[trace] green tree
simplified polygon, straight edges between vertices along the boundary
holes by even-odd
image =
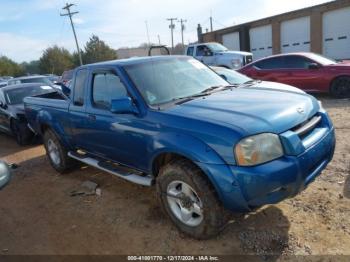
[[[40,66],[40,61],[38,60],[32,60],[34,61],[26,62],[21,63],[21,66],[26,73],[31,74],[40,74],[40,69],[39,64]]]
[[[70,54],[68,50],[62,47],[59,47],[55,45],[55,46],[47,48],[43,53],[39,61],[39,66],[41,73],[45,74],[46,73],[50,73],[60,75],[66,70],[74,68],[72,55]]]
[[[14,77],[23,75],[24,73],[23,68],[18,64],[12,60],[5,56],[0,56],[0,76],[14,76]]]
[[[92,36],[86,44],[84,49],[85,49],[83,53],[83,59],[82,59],[84,64],[88,64],[102,61],[111,60],[117,59],[117,55],[116,50],[113,49],[107,45],[104,41],[100,40],[98,36],[94,35],[92,35]]]

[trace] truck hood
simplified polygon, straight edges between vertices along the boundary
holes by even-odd
[[[217,55],[223,55],[230,56],[234,57],[238,55],[241,56],[250,56],[248,55],[252,56],[252,53],[241,51],[226,51],[224,52],[216,52]]]
[[[250,87],[255,88],[264,88],[273,89],[277,90],[294,92],[301,93],[305,94],[305,92],[298,88],[288,85],[280,83],[267,81],[258,81],[253,85]]]
[[[222,91],[203,98],[199,98],[176,106],[164,112],[182,117],[191,118],[195,120],[207,121],[216,124],[220,124],[233,129],[243,135],[251,135],[266,132],[277,133],[281,133],[290,129],[305,121],[319,111],[319,105],[316,99],[309,95],[300,93],[294,93],[287,91],[279,91],[271,89],[251,88],[237,88],[237,89]]]

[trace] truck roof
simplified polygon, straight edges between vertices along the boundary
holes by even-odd
[[[189,58],[188,56],[182,55],[173,55],[169,56],[156,56],[140,57],[136,57],[124,59],[114,60],[107,61],[90,64],[85,65],[78,67],[81,68],[87,68],[91,67],[100,66],[98,67],[105,65],[112,66],[110,65],[122,66],[135,64],[144,63],[152,61],[156,61],[172,59],[177,58]]]

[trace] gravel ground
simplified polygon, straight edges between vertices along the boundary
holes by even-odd
[[[320,177],[298,196],[276,205],[265,206],[255,212],[244,215],[235,215],[234,219],[218,237],[205,241],[197,241],[182,235],[162,213],[155,200],[153,189],[134,185],[90,167],[85,167],[66,175],[58,175],[49,165],[44,155],[43,146],[18,147],[9,136],[0,135],[0,158],[21,165],[14,173],[14,178],[11,184],[0,192],[0,254],[173,254],[257,254],[262,257],[266,255],[273,255],[277,258],[283,255],[331,255],[350,254],[350,100],[333,100],[325,96],[319,96],[335,124],[337,139],[337,145],[334,159]],[[86,179],[98,183],[102,191],[101,196],[70,196],[70,191],[77,189]]]

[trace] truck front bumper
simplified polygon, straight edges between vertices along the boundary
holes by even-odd
[[[335,147],[335,135],[334,130],[332,127],[319,141],[297,156],[285,156],[276,160],[257,166],[251,167],[245,167],[221,165],[210,165],[201,163],[197,163],[209,177],[215,186],[219,196],[225,207],[232,211],[241,212],[245,212],[267,204],[273,204],[294,196],[304,189],[318,176],[331,160],[333,156]]]

